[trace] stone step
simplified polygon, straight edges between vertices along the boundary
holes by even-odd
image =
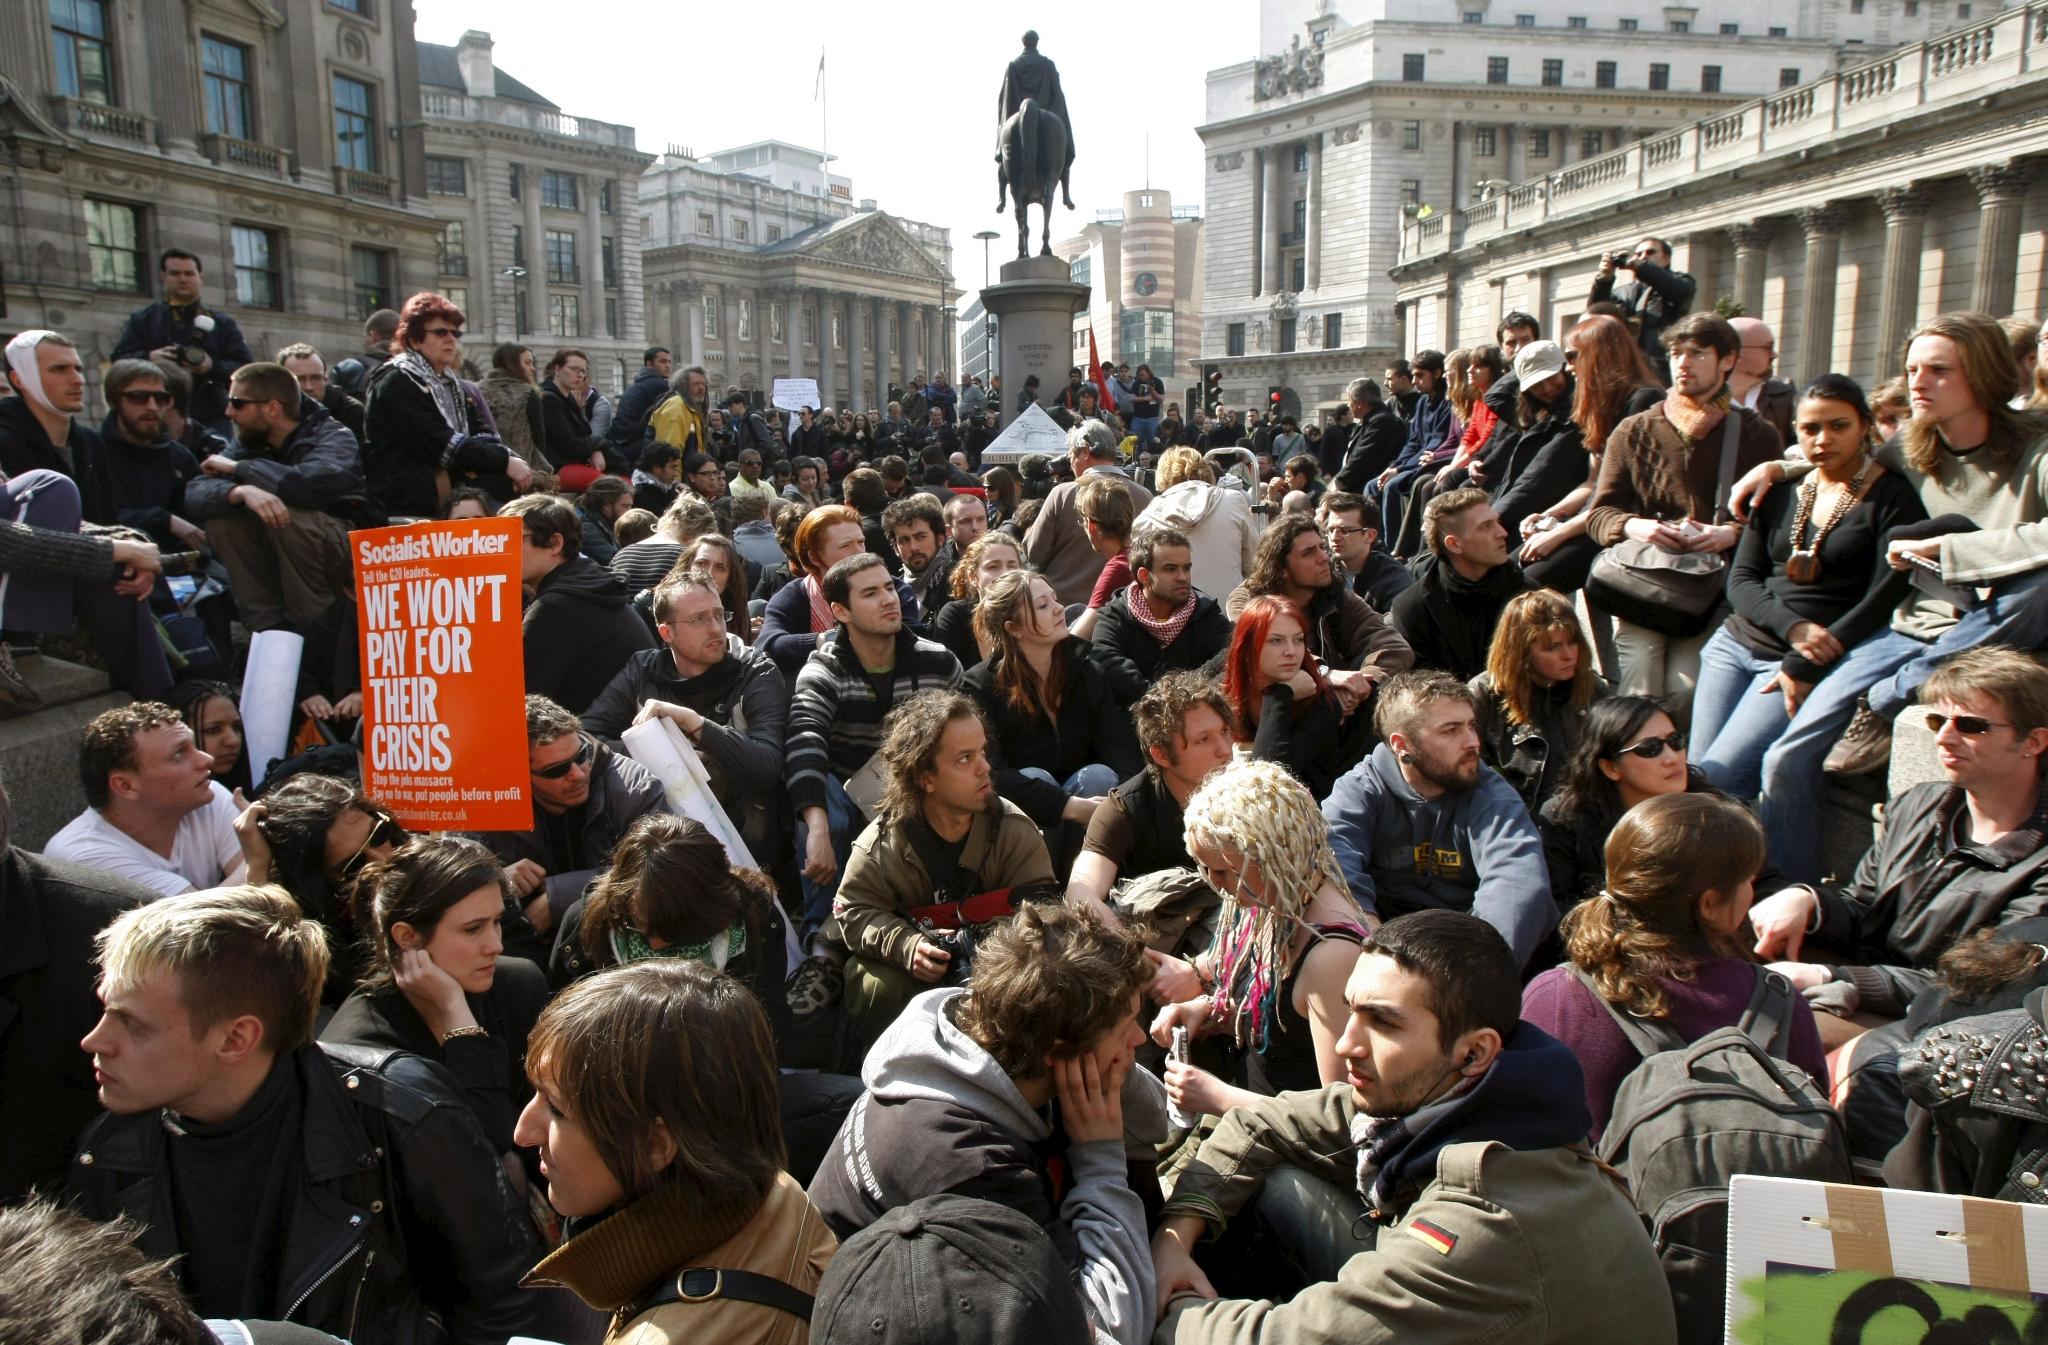
[[[24,678],[44,699],[43,707],[26,716],[0,721],[0,780],[4,780],[11,808],[10,837],[13,844],[38,852],[52,835],[86,806],[77,766],[82,729],[97,715],[131,701],[126,693],[112,691],[105,672],[43,655],[17,656],[16,665]]]

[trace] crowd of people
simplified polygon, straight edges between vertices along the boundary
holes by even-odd
[[[77,746],[85,809],[37,852],[0,847],[0,1340],[867,1340],[1692,1342],[1722,1335],[1726,1181],[1749,1172],[2035,1200],[2048,1111],[2037,1088],[1987,1098],[1979,1063],[2042,1050],[2048,986],[2048,381],[2035,324],[1948,313],[1912,333],[1896,387],[1775,379],[1769,327],[1697,312],[1660,239],[1607,261],[1586,312],[1557,342],[1513,312],[1486,345],[1398,360],[1322,420],[1180,407],[1148,366],[1103,368],[1042,400],[1068,433],[1064,457],[983,464],[993,434],[1043,391],[918,375],[876,411],[777,411],[654,348],[616,402],[594,389],[585,353],[500,345],[479,370],[445,296],[416,294],[334,365],[303,343],[257,360],[180,250],[101,375],[108,416],[87,427],[81,352],[55,330],[13,336],[0,408],[0,712],[35,710],[34,653],[94,662],[134,701],[93,718]],[[519,519],[531,826],[482,834],[414,833],[364,785],[351,529],[487,515]],[[1833,864],[1818,821],[1831,779],[1877,772],[1906,713],[1931,730],[1939,776],[1897,791],[1854,866]],[[306,637],[289,750],[251,761],[234,690],[255,633]],[[687,738],[750,864],[671,802],[623,736],[661,718]],[[1717,1050],[1732,1082],[1712,1107],[1673,1087],[1670,1063]],[[1691,1168],[1647,1156],[1675,1132]]]

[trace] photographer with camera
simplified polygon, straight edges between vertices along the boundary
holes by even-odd
[[[1591,288],[1588,303],[1613,302],[1622,307],[1643,351],[1668,385],[1670,381],[1662,334],[1669,326],[1687,314],[1696,292],[1695,279],[1688,273],[1670,270],[1672,255],[1668,243],[1656,237],[1644,237],[1632,251],[1617,251],[1601,258],[1599,271]],[[1614,280],[1618,270],[1630,271],[1634,280],[1617,285]]]
[[[112,353],[112,359],[154,359],[174,363],[192,377],[194,388],[190,416],[221,433],[231,433],[226,417],[228,386],[235,370],[253,358],[233,317],[201,305],[202,263],[194,253],[171,247],[160,256],[160,274],[165,298],[132,313]]]

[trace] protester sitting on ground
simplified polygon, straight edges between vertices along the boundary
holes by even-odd
[[[1196,868],[1185,838],[1183,810],[1199,784],[1231,760],[1233,714],[1230,702],[1213,679],[1201,673],[1184,671],[1164,674],[1133,707],[1132,715],[1146,767],[1110,790],[1091,818],[1081,852],[1075,857],[1066,887],[1067,899],[1084,901],[1106,911],[1110,891],[1116,883],[1169,869],[1192,870]]]
[[[1577,330],[1566,338],[1570,351],[1555,342],[1531,340],[1520,347],[1514,360],[1514,375],[1497,383],[1490,401],[1505,387],[1515,388],[1506,419],[1489,444],[1467,469],[1466,484],[1491,490],[1504,524],[1514,534],[1526,537],[1576,515],[1570,510],[1583,507],[1584,497],[1573,504],[1574,496],[1590,497],[1591,464],[1579,424],[1572,417],[1579,393],[1572,357],[1587,358],[1593,349]],[[1553,522],[1544,523],[1536,516],[1548,514]],[[1598,550],[1588,542],[1583,549]],[[1633,342],[1625,331],[1621,339]]]
[[[982,593],[974,616],[978,643],[990,651],[988,658],[965,675],[964,689],[978,701],[989,728],[988,753],[998,792],[1062,842],[1056,848],[1070,856],[1103,797],[1118,781],[1138,771],[1142,758],[1115,682],[1138,683],[1136,669],[1110,670],[1101,660],[1111,658],[1068,630],[1064,611],[1048,582],[1034,571],[1018,570],[997,577]]]
[[[148,1225],[139,1245],[150,1256],[177,1257],[179,1283],[200,1315],[228,1319],[274,1315],[371,1345],[445,1333],[450,1340],[495,1340],[532,1331],[537,1301],[519,1282],[539,1251],[533,1227],[469,1107],[438,1067],[410,1054],[315,1046],[312,1032],[329,956],[322,928],[277,887],[240,886],[168,897],[118,917],[99,937],[103,1018],[80,1045],[91,1053],[106,1113],[85,1130],[67,1182],[73,1207],[92,1218],[134,1217]],[[336,1275],[336,1248],[350,1248],[349,1273]]]
[[[1130,583],[1102,607],[1090,639],[1099,648],[1133,664],[1143,682],[1149,684],[1167,672],[1208,668],[1229,645],[1232,625],[1214,599],[1193,591],[1194,549],[1187,535],[1163,525],[1138,532],[1128,555],[1134,573]]]
[[[1026,900],[1058,896],[1052,860],[1034,822],[1018,807],[996,793],[985,719],[974,698],[948,690],[922,693],[891,714],[879,751],[884,793],[875,815],[853,843],[823,936],[848,951],[844,1008],[850,1036],[848,1060],[857,1060],[924,984],[965,983],[973,950],[990,929]]]
[[[475,488],[463,487],[452,492],[443,516],[448,521],[494,517],[496,510],[488,496]]]
[[[192,731],[173,708],[156,702],[138,702],[102,712],[84,728],[78,761],[79,778],[88,807],[53,836],[43,851],[50,858],[86,865],[168,895],[240,881],[245,864],[233,827],[239,810],[233,797],[212,778],[212,758],[197,746]]]
[[[823,590],[824,577],[838,562],[868,552],[886,561],[895,559],[893,552],[884,558],[869,546],[860,513],[848,505],[829,505],[810,510],[796,528],[795,551],[803,573],[802,580],[778,590],[769,600],[755,643],[787,673],[796,674],[821,643],[821,637],[835,629],[837,624]],[[903,625],[917,625],[920,612],[908,588],[898,582],[896,589]]]
[[[33,329],[16,334],[4,347],[9,397],[0,399],[0,475],[19,477],[40,469],[71,480],[81,503],[84,520],[109,525],[116,521],[115,491],[104,444],[80,417],[85,408],[86,389],[83,359],[70,339],[51,329]]]
[[[1667,1025],[1688,1043],[1741,1020],[1765,971],[1750,951],[1747,917],[1766,851],[1761,826],[1741,804],[1704,794],[1669,794],[1647,800],[1623,815],[1605,841],[1607,882],[1598,897],[1578,905],[1563,920],[1567,963],[1538,975],[1523,991],[1522,1017],[1569,1046],[1583,1070],[1592,1122],[1588,1140],[1597,1144],[1613,1110],[1617,1089],[1644,1058],[1601,1001],[1636,1019]],[[1828,1066],[1811,1009],[1788,989],[1789,1004],[1771,1052],[1804,1070],[1825,1092]]]
[[[1587,711],[1576,748],[1538,818],[1551,890],[1561,910],[1568,913],[1577,903],[1594,896],[1605,886],[1605,841],[1620,816],[1646,799],[1673,793],[1718,793],[1700,770],[1687,762],[1688,736],[1679,730],[1666,702],[1651,697],[1615,696],[1596,701]],[[1769,854],[1755,884],[1760,894],[1777,895],[1788,881]]]
[[[1545,1345],[1611,1340],[1673,1345],[1676,1333],[1670,1290],[1639,1215],[1622,1188],[1583,1145],[1588,1120],[1579,1068],[1567,1048],[1518,1016],[1517,958],[1491,926],[1456,911],[1421,911],[1387,922],[1364,949],[1344,990],[1350,1013],[1337,1046],[1346,1083],[1255,1102],[1228,1115],[1176,1181],[1152,1247],[1164,1319],[1154,1339],[1188,1345],[1327,1339],[1495,1339]],[[1219,1299],[1194,1250],[1207,1231],[1261,1225],[1279,1250],[1253,1260],[1231,1235],[1206,1259],[1215,1275],[1290,1267],[1294,1283],[1246,1285],[1284,1302]],[[1531,1256],[1531,1248],[1570,1248],[1562,1257]]]
[[[1482,760],[1474,693],[1462,682],[1442,671],[1419,671],[1394,679],[1375,709],[1381,744],[1340,779],[1322,804],[1332,845],[1351,895],[1363,911],[1381,920],[1428,907],[1472,912],[1497,928],[1525,967],[1556,926],[1558,912],[1544,868],[1542,838],[1515,789]]]
[[[1023,566],[1023,544],[1006,533],[994,532],[984,534],[967,548],[949,580],[951,596],[930,624],[930,636],[954,654],[965,670],[981,664],[987,652],[981,642],[973,619],[982,591],[1002,575]]]
[[[1204,879],[1223,900],[1223,920],[1210,947],[1191,960],[1157,956],[1158,972],[1149,992],[1164,1005],[1151,1023],[1156,1042],[1170,1046],[1174,1027],[1185,1027],[1191,1038],[1226,1034],[1236,1056],[1234,1084],[1183,1061],[1168,1062],[1167,1092],[1182,1113],[1219,1115],[1262,1095],[1324,1086],[1342,1077],[1334,1043],[1343,1027],[1343,980],[1376,919],[1362,917],[1349,895],[1313,798],[1291,775],[1274,763],[1238,760],[1212,773],[1187,801],[1185,819],[1187,847]]]
[[[1407,425],[1395,407],[1389,405],[1379,383],[1369,378],[1353,379],[1345,388],[1346,405],[1353,419],[1342,463],[1332,482],[1341,491],[1361,494],[1393,463],[1405,443]]]
[[[1082,476],[1091,474],[1108,476],[1124,484],[1132,497],[1134,514],[1151,504],[1152,494],[1130,478],[1117,463],[1116,442],[1099,422],[1078,424],[1067,434],[1067,458],[1075,479],[1055,486],[1025,538],[1026,554],[1032,565],[1044,572],[1064,605],[1086,603],[1105,564],[1082,525],[1076,501]]]
[[[494,347],[490,364],[478,386],[506,449],[526,463],[534,476],[533,489],[553,490],[556,484],[545,450],[545,428],[542,403],[531,347],[514,342],[506,342]]]
[[[1104,606],[1132,583],[1132,566],[1128,555],[1135,512],[1130,493],[1121,479],[1093,472],[1081,479],[1075,505],[1084,533],[1105,563],[1088,598],[1086,608],[1072,625],[1075,635],[1085,640],[1090,637]]]
[[[1893,719],[1910,705],[1933,670],[1954,653],[1993,643],[2028,650],[2048,645],[2048,416],[2008,408],[2019,383],[2005,335],[1996,322],[1980,314],[1948,314],[1921,325],[1908,344],[1906,365],[1918,412],[1894,439],[1876,451],[1875,460],[1913,484],[1933,522],[1890,539],[1886,562],[1915,580],[1888,626],[1849,648],[1808,696],[1805,715],[1765,755],[1762,813],[1775,855],[1797,878],[1817,878],[1821,865],[1819,830],[1811,826],[1810,800],[1822,792],[1823,771],[1855,775],[1877,770],[1889,759]],[[1769,480],[1788,479],[1811,468],[1780,459],[1736,487],[1737,500],[1751,500]],[[1969,591],[1989,587],[1988,599]]]
[[[435,518],[448,491],[463,484],[477,486],[498,501],[507,502],[531,483],[533,470],[491,433],[460,386],[455,373],[461,363],[462,312],[439,293],[423,292],[408,298],[400,318],[400,353],[380,364],[369,376],[362,461],[370,495],[387,515]]]
[[[885,483],[885,475],[873,468],[859,467],[848,473],[842,484],[842,496],[845,506],[854,511],[862,525],[865,549],[882,557],[893,576],[900,576],[901,563],[896,558],[881,520],[883,510],[904,491],[891,492]],[[883,459],[882,467],[887,468],[893,463],[897,472],[902,470],[901,458]]]
[[[477,842],[450,833],[416,838],[362,874],[351,907],[360,914],[368,960],[361,982],[321,1032],[321,1041],[408,1052],[438,1064],[457,1082],[495,1152],[510,1154],[514,1122],[532,1093],[524,1069],[525,1042],[549,994],[541,968],[518,956],[505,956],[500,918],[512,898],[504,873],[493,855]]]
[[[706,533],[685,546],[674,568],[686,573],[697,572],[706,576],[720,593],[726,632],[746,643],[753,634],[750,568],[730,538],[718,533]]]
[[[2043,762],[2048,759],[2048,670],[2034,656],[1994,646],[1961,654],[1944,664],[1922,688],[1942,779],[1911,787],[1886,804],[1883,831],[1847,887],[1820,892],[1800,888],[1759,903],[1752,916],[1759,950],[1823,1011],[1822,1035],[1831,1048],[1874,1025],[1901,1016],[1914,994],[1928,986],[1939,953],[1970,932],[2048,913],[2048,786],[2044,786]]]
[[[307,771],[276,784],[236,820],[235,829],[247,867],[245,881],[253,885],[281,885],[327,931],[330,954],[328,981],[322,992],[323,1006],[338,1006],[355,988],[362,975],[362,946],[353,897],[357,879],[368,866],[391,858],[408,839],[406,830],[391,813],[350,781]]]
[[[1485,491],[1467,486],[1433,497],[1424,508],[1423,537],[1436,563],[1425,568],[1418,582],[1400,595],[1389,608],[1388,621],[1412,649],[1417,667],[1447,670],[1463,682],[1484,673],[1496,623],[1508,600],[1525,588],[1525,579],[1510,553],[1507,534]]]
[[[693,494],[683,494],[660,516],[653,535],[627,546],[621,546],[606,567],[635,595],[651,589],[679,563],[684,548],[698,538],[717,531],[717,520],[709,505]]]
[[[505,909],[505,947],[508,953],[545,965],[559,918],[598,872],[609,864],[612,849],[636,819],[648,813],[669,811],[662,784],[645,766],[586,735],[574,713],[540,695],[526,696],[529,786],[534,804],[534,825],[526,831],[493,831],[478,837],[501,860],[514,900]]]
[[[980,1198],[1022,1213],[1045,1230],[1086,1301],[1096,1339],[1144,1345],[1157,1319],[1144,1240],[1145,1205],[1136,1182],[1151,1180],[1151,1145],[1166,1138],[1164,1096],[1157,1079],[1133,1061],[1145,1038],[1138,1019],[1150,970],[1140,940],[1085,908],[1030,904],[978,945],[973,984],[920,994],[869,1054],[862,1072],[868,1093],[856,1104],[809,1190],[834,1232],[846,1238],[887,1217],[891,1210],[940,1193]]]
[[[1195,448],[1168,449],[1160,458],[1155,474],[1158,496],[1139,512],[1133,526],[1134,539],[1159,529],[1169,529],[1187,536],[1194,559],[1193,583],[1198,591],[1220,603],[1253,568],[1258,534],[1249,493],[1218,487],[1215,472]]]
[[[1251,599],[1240,612],[1224,664],[1223,691],[1232,704],[1237,742],[1248,746],[1253,759],[1275,762],[1287,768],[1317,799],[1327,794],[1338,776],[1356,762],[1370,744],[1370,715],[1358,714],[1348,719],[1323,666],[1306,648],[1306,619],[1301,609],[1285,597],[1264,595]]]
[[[1590,650],[1572,603],[1550,589],[1535,589],[1515,595],[1503,608],[1487,656],[1486,670],[1469,682],[1475,699],[1483,758],[1513,786],[1533,816],[1554,793],[1579,740],[1588,706],[1610,693],[1606,683],[1594,671]]]
[[[632,591],[608,570],[580,552],[579,524],[573,509],[559,496],[536,495],[519,498],[500,511],[501,516],[520,518],[523,529],[520,557],[522,582],[533,592],[522,616],[526,692],[551,699],[580,714],[637,652],[653,647],[655,638],[631,606]]]
[[[1458,435],[1447,460],[1439,453],[1439,464],[1424,472],[1411,488],[1407,505],[1401,514],[1402,532],[1389,538],[1389,548],[1404,559],[1416,555],[1424,545],[1424,517],[1428,503],[1442,493],[1467,487],[1469,480],[1468,467],[1491,442],[1500,425],[1500,417],[1484,396],[1509,370],[1500,347],[1488,344],[1458,352],[1451,357],[1454,369],[1459,356],[1465,357],[1462,377],[1453,373],[1449,389]]]
[[[164,413],[171,401],[163,369],[149,360],[131,359],[111,362],[102,377],[103,398],[109,410],[98,430],[115,522],[141,531],[165,550],[199,549],[205,534],[186,511],[184,500],[186,487],[199,473],[198,460],[189,449],[168,437]]]
[[[212,776],[229,792],[250,790],[251,783],[248,764],[244,752],[244,731],[236,691],[224,683],[205,679],[194,679],[179,683],[166,694],[165,703],[176,709],[193,735],[196,745],[213,759]]]
[[[566,1219],[570,1237],[533,1267],[530,1281],[565,1285],[593,1309],[612,1314],[608,1343],[689,1339],[758,1343],[804,1341],[810,1302],[837,1242],[784,1165],[773,1040],[762,1006],[741,983],[693,960],[655,957],[576,981],[546,1008],[529,1041],[528,1071],[536,1090],[515,1131],[522,1146],[535,1148],[548,1173],[548,1202]]]
[[[1795,489],[1775,490],[1752,512],[1731,561],[1727,595],[1734,612],[1703,647],[1691,725],[1700,766],[1714,785],[1743,800],[1779,794],[1793,782],[1764,782],[1763,769],[1768,751],[1786,732],[1795,730],[1809,694],[1854,645],[1883,629],[1911,585],[1908,576],[1884,563],[1884,543],[1895,527],[1924,522],[1927,513],[1908,478],[1890,471],[1870,457],[1872,419],[1858,384],[1833,373],[1814,381],[1798,401],[1794,418],[1799,448],[1815,469]]]
[[[681,489],[682,454],[675,446],[654,441],[648,444],[634,468],[630,484],[634,506],[659,515],[673,503]]]
[[[1006,466],[996,465],[983,473],[987,514],[986,527],[991,530],[1006,527],[1024,499],[1022,482],[1017,473]]]
[[[1308,649],[1322,662],[1347,714],[1370,698],[1376,685],[1414,666],[1414,655],[1403,638],[1336,574],[1321,532],[1311,517],[1290,513],[1274,521],[1260,538],[1254,568],[1224,604],[1225,614],[1234,619],[1251,598],[1262,595],[1285,596],[1301,608],[1309,620]]]
[[[620,515],[614,526],[614,539],[620,550],[653,536],[659,519],[657,515],[645,509],[633,508]]]
[[[795,811],[795,842],[804,899],[803,934],[806,942],[833,911],[838,878],[869,811],[850,796],[849,783],[874,803],[886,722],[894,709],[924,690],[955,690],[962,679],[958,661],[942,647],[905,629],[899,589],[876,556],[857,553],[833,565],[821,589],[839,629],[822,639],[797,676],[788,723],[786,766],[790,799]],[[793,986],[792,1004],[812,1002],[809,992],[799,998]]]
[[[1398,595],[1416,582],[1416,574],[1380,544],[1381,518],[1379,507],[1358,494],[1333,490],[1322,497],[1317,520],[1343,568],[1352,589],[1376,611],[1385,615]]]
[[[8,1137],[0,1149],[0,1204],[20,1201],[34,1187],[56,1192],[73,1152],[78,1134],[99,1111],[91,1064],[75,1046],[99,1017],[92,966],[94,937],[119,914],[157,898],[154,890],[100,871],[31,853],[9,842],[11,804],[4,783],[0,788],[0,946],[8,950],[0,972],[0,1001],[8,1005],[8,1028],[0,1037],[0,1133]],[[0,1332],[5,1332],[6,1310],[0,1307]],[[18,1261],[18,1254],[10,1246],[8,1261]]]
[[[589,357],[579,349],[566,348],[556,350],[543,371],[541,386],[546,457],[565,491],[582,491],[607,471],[606,441],[592,423],[585,401],[590,389]]]
[[[239,1335],[218,1334],[193,1314],[178,1285],[172,1261],[149,1258],[135,1245],[144,1228],[133,1220],[93,1221],[39,1195],[0,1210],[0,1243],[10,1254],[0,1265],[0,1336],[18,1341],[118,1341],[125,1345],[184,1345],[233,1339],[258,1345],[289,1340],[306,1345],[323,1345],[337,1338],[294,1324],[238,1321]]]
[[[939,561],[940,539],[946,528],[941,508],[932,497],[921,492],[907,496],[888,505],[882,515],[882,528],[889,541],[891,551],[900,564],[900,573],[922,613],[935,614],[948,590],[951,567]]]
[[[594,479],[575,497],[573,506],[581,528],[581,552],[600,566],[609,566],[618,548],[614,532],[617,519],[633,506],[630,489],[626,482],[617,477],[603,476]]]

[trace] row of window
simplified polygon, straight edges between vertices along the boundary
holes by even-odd
[[[1299,326],[1296,318],[1282,318],[1277,323],[1277,352],[1292,353],[1298,349]],[[1343,314],[1331,313],[1322,316],[1324,349],[1340,349],[1343,344]],[[1229,323],[1226,328],[1226,356],[1242,356],[1246,354],[1246,322]],[[1296,289],[1302,288],[1297,272]]]
[[[1671,19],[1666,21],[1666,32],[1688,33],[1694,30],[1690,20]],[[1468,25],[1482,25],[1486,19],[1483,11],[1463,11],[1461,20]],[[1516,28],[1533,28],[1537,26],[1535,14],[1522,13],[1514,15]],[[1616,29],[1627,32],[1640,31],[1640,20],[1635,18],[1619,18]],[[1587,30],[1590,26],[1587,16],[1568,16],[1567,27],[1574,30]],[[1719,35],[1738,36],[1741,32],[1740,23],[1724,22],[1718,25]],[[1770,38],[1788,37],[1788,28],[1781,26],[1769,26],[1766,33]],[[1919,0],[1906,0],[1908,16],[1917,14]],[[1864,0],[1852,0],[1852,12],[1861,13]],[[1968,4],[1960,4],[1961,17],[1967,17]]]
[[[427,155],[425,161],[427,193],[432,196],[469,197],[468,161],[457,156]],[[541,203],[544,207],[568,210],[581,210],[580,177],[573,173],[545,169],[540,176]],[[608,179],[599,182],[598,201],[600,214],[609,215],[613,210],[612,184]],[[520,165],[509,165],[509,195],[515,201],[522,199],[522,170]]]
[[[1546,58],[1541,61],[1540,85],[1547,87],[1562,87],[1565,83],[1564,59]],[[1510,84],[1510,58],[1505,56],[1488,57],[1486,82],[1491,85]],[[1618,88],[1618,61],[1598,61],[1595,66],[1594,87],[1602,89]],[[1426,60],[1423,54],[1410,53],[1403,56],[1403,80],[1409,82],[1419,82],[1425,79]],[[1667,63],[1652,63],[1648,65],[1647,89],[1667,91],[1670,87],[1671,66]],[[1723,66],[1713,64],[1700,67],[1700,92],[1717,93],[1722,90]],[[1784,67],[1780,70],[1779,87],[1788,88],[1800,83],[1800,68]],[[1306,170],[1306,152],[1297,150],[1297,171]]]
[[[83,208],[91,284],[97,289],[129,293],[142,293],[149,278],[143,208],[125,203],[88,197]],[[233,307],[284,311],[289,305],[284,283],[286,251],[282,232],[255,225],[230,225],[231,276],[229,285]],[[348,265],[354,316],[362,317],[379,308],[395,306],[393,257],[389,250],[353,245],[349,248]]]
[[[718,293],[706,293],[700,301],[700,319],[704,338],[712,340],[721,339],[723,304]],[[744,343],[757,339],[756,310],[752,299],[743,296],[737,299],[736,341]],[[768,338],[772,343],[786,340],[786,309],[780,301],[767,304]],[[816,347],[818,339],[818,316],[815,306],[803,305],[799,308],[802,345]],[[844,315],[835,308],[830,317],[830,349],[845,348],[847,335]],[[902,336],[902,324],[885,307],[882,326],[884,337],[892,343]],[[865,305],[857,305],[860,309],[861,332],[871,348],[875,339],[876,326],[874,316],[865,311]]]
[[[714,237],[717,233],[717,220],[714,211],[700,210],[696,212],[695,233],[703,237]],[[742,243],[751,242],[751,220],[735,216],[730,222],[734,241]],[[784,236],[783,226],[775,223],[764,224],[764,243],[771,244],[781,241]]]
[[[580,297],[573,293],[549,292],[547,333],[558,338],[572,338],[587,334],[582,329]],[[514,292],[514,321],[516,329],[521,332],[534,330],[529,321],[530,310],[527,294],[522,287]],[[604,335],[616,338],[620,332],[619,304],[616,298],[607,297],[604,302]],[[465,301],[455,297],[458,292],[455,287],[444,287],[444,291],[460,308]]]
[[[581,284],[577,233],[572,231],[548,229],[543,231],[543,258],[547,282],[557,284]],[[459,220],[443,223],[440,241],[440,275],[469,275],[465,224]],[[610,236],[600,236],[600,251],[603,287],[618,288],[615,239]],[[513,265],[525,268],[527,264],[524,228],[513,226]]]

